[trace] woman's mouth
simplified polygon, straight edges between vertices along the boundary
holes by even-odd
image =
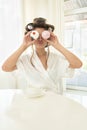
[[[38,44],[43,44],[43,42],[44,41],[40,40],[39,39]]]

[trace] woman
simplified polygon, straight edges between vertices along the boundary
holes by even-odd
[[[22,45],[5,61],[2,67],[3,70],[5,71],[12,72],[16,73],[17,78],[18,77],[21,75],[23,75],[26,80],[27,86],[24,87],[32,87],[44,89],[49,90],[49,89],[62,94],[62,90],[60,85],[59,87],[59,84],[62,78],[63,77],[67,75],[71,75],[71,73],[75,68],[79,68],[83,65],[82,64],[81,60],[72,53],[62,46],[59,41],[57,37],[53,32],[54,30],[54,26],[46,23],[46,19],[42,18],[35,18],[32,23],[30,23],[26,26],[26,30]],[[31,47],[32,45],[33,51],[32,53],[21,56],[21,55],[30,45]],[[62,54],[61,56],[57,54],[50,52],[49,51],[49,47],[50,45],[56,49],[56,50]],[[48,31],[50,33],[50,37],[48,38],[44,38],[43,33],[44,31]],[[37,38],[35,38],[31,35],[33,30],[34,31],[36,31],[32,34],[37,33]],[[35,50],[33,47],[33,46],[35,46]],[[14,71],[15,70],[17,71]]]

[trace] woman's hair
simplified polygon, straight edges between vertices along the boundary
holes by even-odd
[[[46,19],[44,18],[38,17],[40,18],[34,18],[32,23],[28,23],[25,27],[25,34],[26,34],[30,31],[34,30],[36,28],[44,28],[45,30],[49,30],[53,32],[55,28],[54,25],[48,24],[46,23]]]

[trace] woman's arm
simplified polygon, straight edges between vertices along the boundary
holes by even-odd
[[[17,50],[9,57],[8,58],[4,63],[2,66],[2,70],[7,71],[12,71],[16,69],[16,65],[17,61],[20,56],[24,51],[25,49],[21,46],[21,47],[17,49],[19,50]]]
[[[53,46],[53,47],[64,55],[69,62],[70,64],[70,66],[68,67],[73,68],[80,68],[82,65],[82,61],[75,55],[64,47],[59,43],[57,36],[52,33],[51,36],[50,40],[47,40],[48,44]]]
[[[60,44],[56,45],[55,48],[63,54],[69,62],[70,64],[70,66],[68,67],[73,68],[80,68],[82,65],[82,63],[80,59],[72,53],[65,48]]]
[[[23,43],[13,54],[9,57],[8,58],[4,63],[2,66],[2,70],[7,71],[7,72],[12,71],[16,69],[16,64],[18,59],[23,52],[31,45],[36,41],[34,40],[32,41],[29,35],[30,35],[30,32],[24,36]]]

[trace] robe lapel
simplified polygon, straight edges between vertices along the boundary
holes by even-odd
[[[57,92],[57,86],[54,82],[49,75],[48,71],[49,67],[49,65],[47,70],[45,70],[39,58],[36,53],[34,53],[33,60],[34,65],[35,67],[40,73],[43,78],[44,82],[46,82],[50,89],[51,89],[56,92]]]

